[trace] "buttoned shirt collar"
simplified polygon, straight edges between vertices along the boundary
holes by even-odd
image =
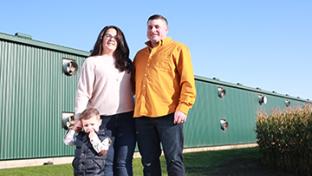
[[[162,46],[170,42],[171,40],[171,38],[170,37],[166,37],[165,39],[159,41],[155,47],[160,46]],[[151,41],[148,41],[144,43],[150,48],[153,48],[151,44]]]

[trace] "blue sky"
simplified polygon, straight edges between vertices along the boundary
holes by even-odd
[[[42,1],[31,0],[25,1],[11,0],[1,2],[0,19],[0,32],[14,35],[17,31],[30,35],[33,39],[83,50],[88,51],[92,48],[99,32],[103,26],[112,24],[120,27],[125,33],[131,52],[131,58],[133,58],[137,50],[143,47],[146,40],[146,19],[155,12],[166,16],[169,22],[169,36],[188,45],[191,50],[194,70],[196,75],[211,78],[215,77],[223,81],[242,84],[249,87],[259,87],[263,89],[306,99],[312,99],[312,83],[311,79],[312,53],[312,0],[194,0],[185,2],[176,0],[142,1],[144,0],[123,1],[87,0],[89,1],[59,0]]]

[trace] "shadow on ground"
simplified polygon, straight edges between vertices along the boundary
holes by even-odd
[[[200,175],[213,176],[295,176],[295,174],[288,173],[280,170],[276,169],[269,168],[263,165],[259,160],[260,159],[252,158],[228,158],[223,162],[212,170],[213,171],[206,172],[200,171]]]

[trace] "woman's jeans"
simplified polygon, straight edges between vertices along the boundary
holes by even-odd
[[[112,132],[113,145],[109,148],[107,156],[105,168],[104,167],[105,172],[105,176],[132,176],[133,174],[132,163],[133,155],[135,148],[136,143],[135,128],[135,122],[133,118],[133,112],[126,113],[122,113],[109,116],[101,116],[102,120],[102,124],[100,128],[106,128]]]
[[[173,122],[174,114],[170,114],[165,116],[155,118],[145,117],[140,117],[135,119],[136,129],[139,151],[142,157],[143,170],[144,176],[161,176],[161,169],[160,162],[159,158],[161,154],[161,143],[163,149],[166,161],[167,167],[168,176],[185,176],[185,170],[183,160],[183,129],[183,124],[174,124]]]

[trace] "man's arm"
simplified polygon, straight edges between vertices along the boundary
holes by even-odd
[[[191,108],[195,101],[196,95],[195,81],[193,69],[192,65],[190,52],[188,48],[184,45],[181,45],[181,48],[179,56],[177,59],[177,69],[180,75],[180,93],[179,104],[177,108],[176,109],[177,113],[179,111],[187,115],[190,108]]]

